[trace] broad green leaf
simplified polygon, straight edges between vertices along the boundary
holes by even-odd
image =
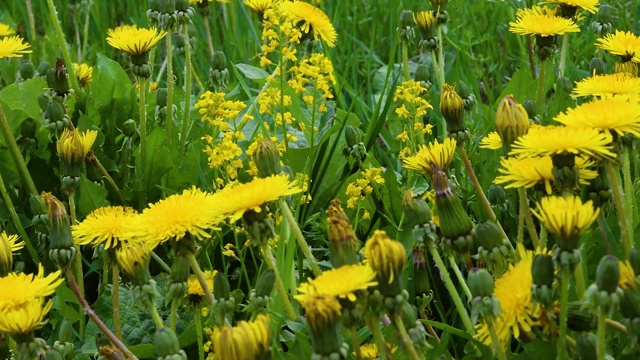
[[[252,80],[255,80],[264,79],[269,75],[267,72],[260,68],[247,64],[240,63],[235,65],[235,67],[241,71],[246,77]]]
[[[118,63],[106,57],[102,53],[97,53],[97,57],[96,64],[93,71],[93,80],[91,84],[91,94],[95,107],[101,112],[110,112],[110,105],[115,101],[121,104],[129,98],[133,86],[127,74]],[[117,109],[121,111],[125,109]]]
[[[174,168],[171,153],[165,142],[166,137],[163,128],[155,128],[147,137],[147,160],[146,164],[147,170],[147,179],[146,188],[148,193],[155,190],[157,192],[156,184],[160,184],[161,177],[169,171]]]
[[[85,176],[81,177],[77,195],[78,199],[77,210],[78,210],[79,218],[83,218],[95,209],[108,205],[106,200],[108,192],[105,188],[89,180]]]
[[[0,104],[4,112],[10,127],[12,134],[17,134],[23,121],[28,118],[33,118],[38,123],[41,116],[38,101],[38,97],[42,91],[46,86],[46,82],[41,78],[33,78],[20,83],[7,86],[0,91]],[[3,136],[0,136],[0,144],[7,144]]]

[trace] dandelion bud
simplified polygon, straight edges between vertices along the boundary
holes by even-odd
[[[629,332],[630,336],[636,337],[640,335],[640,310],[637,305],[640,304],[640,294],[635,290],[629,289],[625,289],[622,297],[620,300],[620,311],[623,318],[623,322]]]
[[[220,51],[215,51],[211,60],[209,72],[209,77],[211,82],[218,87],[223,87],[227,85],[228,76],[229,72],[227,66],[227,60],[224,52]]]
[[[88,130],[85,134],[76,129],[73,130],[65,129],[57,143],[57,151],[62,167],[62,190],[69,194],[74,192],[79,183],[80,177],[85,159],[91,148],[97,136],[97,132],[93,130]]]
[[[65,121],[65,113],[64,106],[60,102],[53,100],[48,102],[45,115],[46,117],[46,122],[51,123],[61,123]]]
[[[497,277],[505,271],[509,261],[515,256],[508,241],[503,235],[497,224],[491,221],[487,221],[478,225],[475,230],[476,236],[480,245],[478,249],[478,253],[489,269],[494,271]]]
[[[499,185],[493,184],[489,187],[488,194],[488,199],[492,205],[498,205],[505,204],[506,200],[506,194],[504,188]]]
[[[535,100],[529,99],[528,99],[524,101],[522,105],[526,111],[527,114],[529,119],[534,119],[537,115],[537,109]]]
[[[345,137],[347,145],[347,146],[351,147],[361,143],[362,141],[362,134],[360,130],[356,127],[352,125],[347,125],[345,129]]]
[[[554,289],[553,285],[554,277],[554,266],[553,259],[551,256],[543,254],[536,254],[533,260],[531,272],[532,272],[532,294],[536,300],[545,306],[551,305],[554,299]]]
[[[259,277],[255,287],[256,296],[265,297],[269,297],[272,292],[275,285],[275,272],[270,269],[266,271]]]
[[[444,83],[440,96],[440,111],[446,122],[446,125],[448,136],[453,138],[460,142],[469,139],[469,131],[464,120],[464,103],[462,98],[455,92],[455,87]]]
[[[335,297],[327,295],[308,295],[297,299],[305,310],[305,314],[310,331],[314,355],[312,358],[325,359],[337,359],[346,358],[346,352],[348,348],[344,348],[342,333],[340,330],[341,306]],[[344,357],[340,356],[344,351]]]
[[[24,60],[20,63],[19,68],[19,73],[20,77],[24,80],[33,78],[35,75],[35,68],[32,62],[28,60]]]
[[[328,232],[331,264],[336,268],[346,265],[354,264],[358,263],[358,252],[360,249],[360,242],[348,221],[338,218],[330,217],[327,219],[328,227]]]
[[[473,297],[485,297],[493,295],[493,279],[489,273],[486,269],[477,268],[473,268],[469,273],[467,282],[470,290]]]
[[[469,216],[464,209],[460,200],[449,186],[446,174],[435,166],[432,172],[432,184],[436,194],[436,205],[439,212],[440,224],[440,228],[445,243],[461,254],[468,254],[472,246],[475,234],[471,220]]]
[[[159,360],[186,360],[187,358],[185,353],[180,348],[178,339],[175,333],[171,329],[166,327],[161,328],[156,330],[154,343],[156,351],[156,354]]]
[[[130,138],[134,136],[137,132],[137,125],[135,121],[136,120],[130,119],[123,123],[122,130],[122,131],[125,136]]]
[[[348,124],[345,128],[345,134],[346,146],[343,151],[343,154],[347,157],[352,157],[359,163],[365,160],[366,154],[366,148],[362,141],[362,132],[356,127]]]
[[[529,118],[526,109],[514,99],[513,95],[507,95],[500,103],[498,107],[495,120],[496,126],[496,130],[502,141],[503,147],[503,151],[505,155],[509,153],[512,145],[519,137],[524,135],[528,132],[529,126]]]
[[[46,76],[47,83],[49,87],[53,89],[57,96],[66,96],[69,92],[70,87],[66,70],[62,58],[57,58],[55,69],[48,69]]]
[[[414,74],[414,80],[420,83],[420,85],[426,89],[429,89],[431,85],[430,80],[430,76],[429,67],[425,64],[419,64],[416,69],[415,73]]]
[[[412,42],[415,37],[415,31],[413,28],[414,23],[415,25],[413,12],[410,10],[403,10],[400,15],[399,27],[397,28],[397,32],[400,40],[404,42],[408,42],[408,43]]]
[[[46,61],[44,61],[40,63],[37,70],[38,76],[44,77],[47,75],[49,68],[50,70],[50,64]]]
[[[595,57],[591,59],[589,67],[589,72],[591,76],[600,75],[605,74],[606,70],[606,66],[604,60],[600,58]]]
[[[567,327],[574,331],[578,331],[582,332],[595,330],[597,327],[597,318],[591,310],[585,307],[583,303],[579,302],[569,302],[567,305]]]
[[[438,39],[435,34],[435,30],[438,24],[438,19],[433,11],[418,11],[414,16],[414,20],[420,31],[421,37],[422,39],[420,41],[419,46],[424,49],[428,52],[432,51],[436,49],[438,45]],[[417,82],[421,80],[416,79]]]
[[[402,207],[405,214],[412,225],[417,226],[421,226],[427,224],[431,221],[431,214],[430,209],[428,205],[425,201],[421,199],[417,199],[413,197],[413,192],[409,189],[405,191],[402,201]]]
[[[279,175],[282,171],[279,151],[274,143],[269,139],[265,139],[259,142],[253,154],[253,159],[256,165],[258,174],[259,177],[264,178],[274,175]]]
[[[169,284],[167,293],[165,296],[165,303],[167,304],[173,301],[180,301],[187,293],[187,281],[189,277],[190,267],[188,259],[184,256],[179,256],[177,254],[172,264]]]
[[[239,321],[235,327],[223,326],[220,328],[215,328],[211,337],[211,342],[217,358],[228,360],[233,360],[256,359],[270,358],[268,354],[271,341],[271,332],[269,326],[269,317],[261,314],[256,317],[256,320],[251,322]]]
[[[604,256],[601,260],[597,268],[596,277],[596,283],[599,289],[607,291],[608,293],[612,293],[616,291],[620,277],[620,271],[617,259],[612,256]]]
[[[46,352],[44,359],[47,360],[64,360],[63,356],[56,350],[52,348],[49,348]]]
[[[156,93],[156,106],[161,107],[166,107],[167,105],[167,101],[168,93],[166,88],[160,88]]]
[[[393,297],[402,293],[401,278],[401,274],[406,261],[406,252],[404,247],[400,242],[390,239],[384,231],[376,230],[371,238],[365,244],[364,254],[370,265],[377,272],[377,280],[379,284],[379,289],[382,295],[386,297]]]
[[[625,61],[627,62],[617,63],[615,64],[615,68],[614,72],[617,73],[627,73],[633,76],[633,77],[637,77],[638,75],[638,65],[635,63],[631,61]]]
[[[175,0],[175,6],[176,10],[174,14],[175,14],[177,23],[185,25],[191,22],[191,18],[195,15],[195,10],[189,6],[189,0]]]
[[[573,89],[573,84],[571,80],[567,77],[563,76],[558,78],[555,85],[556,85],[556,91],[560,89],[564,91],[567,94],[571,94],[571,93]]]
[[[328,209],[326,211],[326,215],[330,218],[332,217],[347,221],[348,222],[349,220],[341,205],[341,201],[338,199],[334,199],[330,201]]]
[[[596,348],[597,339],[596,335],[592,333],[586,333],[578,336],[576,343],[576,348],[579,360],[597,360],[597,346]]]
[[[612,7],[608,5],[604,4],[603,4],[599,6],[599,7],[596,18],[598,22],[603,23],[611,23],[613,22],[612,15]]]
[[[413,280],[414,288],[414,292],[416,296],[419,296],[430,293],[430,286],[429,277],[427,271],[427,264],[425,251],[423,246],[414,246],[412,250],[412,262],[414,270],[414,276]]]
[[[53,261],[57,264],[59,268],[64,269],[71,265],[76,254],[76,250],[71,233],[70,222],[66,209],[62,203],[54,196],[50,193],[42,192],[41,198],[45,206],[48,218],[50,249],[49,255]]]
[[[634,271],[634,273],[640,275],[640,248],[633,248],[630,253],[629,258],[629,262],[631,266]]]

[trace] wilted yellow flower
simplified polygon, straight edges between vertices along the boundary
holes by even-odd
[[[27,43],[23,43],[24,40],[18,36],[14,36],[12,37],[6,37],[0,40],[0,58],[11,57],[21,57],[27,53],[31,53],[32,51],[27,49],[31,46]]]
[[[334,47],[337,37],[336,32],[328,16],[320,9],[306,2],[296,0],[291,2],[284,2],[280,4],[280,9],[285,17],[296,23],[302,32],[306,34],[312,33],[316,41],[319,37],[330,47]]]

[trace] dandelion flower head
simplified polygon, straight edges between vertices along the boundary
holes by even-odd
[[[316,41],[319,37],[323,41],[330,47],[334,47],[337,39],[337,34],[328,16],[320,9],[307,2],[297,1],[290,1],[280,3],[280,9],[284,16],[295,22],[299,23],[299,27],[303,33],[312,33]]]
[[[362,264],[346,265],[324,272],[315,279],[308,279],[308,282],[301,284],[298,289],[298,293],[304,295],[297,295],[296,298],[310,294],[321,294],[333,296],[340,298],[346,298],[351,301],[356,301],[356,291],[364,290],[377,285],[375,272],[370,266]]]
[[[76,244],[81,245],[86,245],[90,244],[94,246],[104,245],[104,249],[116,248],[120,247],[124,241],[128,240],[127,234],[130,228],[135,222],[138,214],[133,208],[118,206],[109,206],[96,209],[92,212],[80,223],[72,226],[72,233]]]
[[[580,30],[573,20],[564,18],[551,14],[547,8],[535,6],[533,8],[527,9],[521,9],[517,11],[515,21],[509,23],[509,31],[517,34],[526,35],[534,35],[544,37],[562,35],[566,33],[579,32]]]

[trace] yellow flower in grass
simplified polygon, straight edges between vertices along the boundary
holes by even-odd
[[[293,195],[303,191],[296,183],[290,180],[287,174],[271,176],[266,178],[254,178],[251,182],[238,185],[230,185],[215,194],[216,204],[214,205],[220,213],[227,217],[232,221],[238,220],[247,211],[252,210],[260,213],[262,205],[279,199],[284,196]]]
[[[613,74],[598,75],[583,79],[577,83],[573,90],[573,97],[590,96],[596,96],[603,97],[615,95],[640,95],[640,78],[632,76],[631,74],[625,73],[615,73]]]
[[[406,251],[403,245],[399,242],[388,237],[385,231],[376,230],[370,239],[366,242],[364,250],[364,255],[372,269],[377,273],[378,280],[385,280],[390,284],[400,275],[406,261]]]
[[[221,213],[216,209],[217,203],[212,194],[193,187],[184,191],[180,194],[175,194],[153,204],[143,211],[130,226],[126,236],[134,237],[143,242],[159,243],[171,240],[179,240],[189,235],[199,239],[210,237],[210,230],[217,229],[216,225],[223,220]]]
[[[620,288],[625,289],[631,288],[636,290],[638,286],[635,273],[633,268],[628,260],[626,261],[619,261],[620,276],[618,284]]]
[[[215,355],[217,359],[234,360],[253,360],[259,358],[268,352],[271,342],[271,333],[269,325],[269,317],[260,313],[254,321],[248,322],[244,321],[240,321],[233,327],[226,325],[219,328],[215,328],[211,336],[211,341]]]
[[[311,294],[321,294],[328,295],[344,299],[345,298],[351,301],[356,301],[356,292],[364,290],[377,285],[375,272],[369,265],[359,264],[354,265],[346,265],[324,272],[315,279],[308,279],[308,282],[302,284],[297,288],[300,295],[296,295],[296,299],[302,298]]]
[[[133,242],[128,242],[116,249],[116,260],[119,266],[127,275],[133,279],[140,278],[145,278],[148,273],[147,261],[151,253],[157,244],[154,242],[149,242],[135,241]]]
[[[503,158],[501,161],[501,167],[497,170],[501,175],[497,176],[494,181],[495,184],[506,184],[505,189],[522,187],[529,188],[538,184],[543,185],[547,194],[552,194],[552,182],[556,180],[552,172],[553,166],[551,156],[544,156],[542,157],[517,157]],[[576,166],[578,169],[578,180],[580,184],[587,185],[589,181],[597,177],[597,171],[590,169],[595,165],[593,161],[585,159],[581,157],[576,157]]]
[[[393,101],[402,101],[402,105],[395,110],[397,115],[403,118],[412,118],[417,121],[422,119],[429,109],[433,109],[432,105],[428,103],[424,97],[424,95],[428,90],[422,86],[421,82],[412,80],[408,80],[401,83],[396,89]]]
[[[72,226],[72,232],[75,243],[79,245],[87,245],[91,244],[95,247],[103,245],[105,249],[116,248],[122,246],[123,242],[129,240],[127,233],[134,224],[138,215],[137,211],[129,207],[115,206],[109,206],[96,209],[92,212],[80,223]]]
[[[245,0],[242,2],[254,12],[258,14],[262,18],[265,12],[273,7],[275,1],[271,0]]]
[[[446,138],[442,144],[436,139],[427,146],[423,145],[420,145],[418,152],[414,155],[404,159],[403,164],[404,168],[428,174],[432,171],[434,166],[437,166],[442,169],[446,169],[448,165],[451,161],[455,152],[456,146],[456,140],[451,138]]]
[[[640,62],[640,38],[631,32],[627,32],[616,30],[616,32],[612,34],[608,34],[603,37],[596,40],[596,47],[607,51],[612,54],[621,56],[624,61],[631,61]]]
[[[76,77],[80,84],[84,86],[86,84],[92,83],[92,79],[93,67],[83,63],[81,64],[73,63],[74,68]]]
[[[284,16],[290,20],[297,23],[301,31],[307,34],[312,33],[315,40],[319,38],[323,41],[330,47],[334,47],[337,38],[337,34],[328,16],[320,9],[308,3],[301,1],[293,1],[291,2],[285,2],[281,3],[280,8]]]
[[[132,56],[139,56],[148,53],[167,34],[164,30],[159,30],[155,28],[139,28],[135,25],[130,26],[126,25],[107,30],[107,41],[109,45],[126,53]]]
[[[557,126],[534,127],[525,135],[517,139],[513,145],[510,155],[516,155],[526,157],[532,156],[561,155],[569,154],[590,156],[596,158],[613,158],[616,156],[612,151],[612,138],[611,134],[602,132],[597,129],[589,128],[573,128]]]
[[[186,296],[189,302],[194,305],[198,305],[205,296],[205,293],[196,275],[190,274],[187,280],[187,294]],[[214,279],[218,272],[217,270],[204,270],[203,272],[205,277],[208,288],[213,292],[214,286]]]
[[[0,23],[0,37],[6,37],[15,34],[15,30],[10,26],[8,24]]]
[[[578,8],[582,9],[591,13],[596,13],[598,9],[599,4],[599,0],[548,0],[542,3],[547,3],[566,6],[571,7]]]
[[[6,37],[0,40],[0,58],[11,57],[21,57],[27,53],[31,53],[32,51],[27,49],[31,46],[27,43],[23,43],[24,40],[18,36],[14,36],[12,37]]]
[[[414,14],[414,21],[422,30],[427,31],[435,27],[437,23],[437,18],[433,11],[420,11]]]
[[[564,18],[550,14],[547,8],[535,6],[533,8],[527,9],[521,9],[516,12],[516,21],[509,22],[509,30],[513,33],[524,35],[534,35],[544,37],[562,35],[566,33],[579,32],[580,30],[573,20]]]
[[[552,196],[542,198],[538,205],[536,210],[531,210],[534,215],[542,222],[549,232],[559,237],[566,239],[573,239],[579,236],[597,219],[600,209],[593,206],[592,201],[582,202],[580,198],[576,196],[560,197],[562,196]]]
[[[0,293],[0,313],[3,315],[10,311],[16,311],[31,301],[38,298],[43,298],[54,293],[56,288],[65,281],[60,277],[61,271],[56,271],[45,276],[43,265],[38,264],[38,275],[21,273],[20,274],[10,273],[7,276],[0,278],[0,289],[4,289]]]
[[[505,350],[513,336],[518,339],[522,332],[530,332],[533,325],[536,325],[539,314],[539,309],[532,298],[531,289],[533,281],[531,270],[535,251],[525,250],[523,245],[519,243],[517,249],[520,259],[518,263],[510,265],[510,269],[494,282],[494,294],[500,303],[500,312],[494,323],[495,330],[500,343]],[[491,346],[492,342],[488,327],[485,321],[481,321],[475,327],[477,332],[476,337],[486,345]]]
[[[89,130],[85,132],[81,132],[77,128],[72,130],[65,128],[56,145],[58,154],[64,166],[74,167],[81,166],[84,162],[85,158],[91,149],[97,137],[97,131],[93,130]]]
[[[640,98],[636,97],[615,96],[610,98],[598,99],[591,102],[581,104],[575,108],[567,109],[567,111],[556,116],[555,120],[563,124],[568,127],[577,128],[594,128],[602,130],[613,131],[621,135],[630,134],[640,138]]]
[[[496,131],[492,132],[491,132],[482,138],[480,141],[479,147],[485,149],[495,150],[502,149],[502,141],[499,135]]]
[[[45,302],[44,298],[40,297],[38,298],[34,298],[17,307],[11,308],[2,312],[2,316],[0,316],[0,332],[12,335],[19,335],[28,334],[37,329],[45,322],[48,314],[53,304],[51,300]]]

